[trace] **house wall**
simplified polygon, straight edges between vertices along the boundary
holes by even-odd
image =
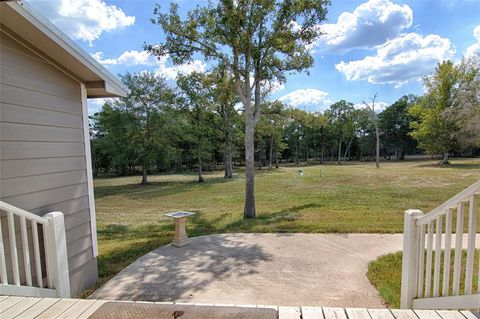
[[[52,211],[60,211],[64,213],[65,221],[70,280],[72,294],[76,295],[86,288],[94,284],[97,278],[97,264],[94,252],[88,186],[87,165],[85,152],[81,84],[31,50],[21,44],[22,40],[11,37],[0,31],[0,200],[41,216]]]

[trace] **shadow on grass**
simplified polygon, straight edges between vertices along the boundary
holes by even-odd
[[[283,233],[292,232],[292,223],[298,219],[297,213],[307,209],[321,207],[321,205],[317,203],[310,203],[307,204],[295,206],[270,213],[265,213],[259,214],[253,219],[244,219],[242,218],[226,225],[222,231],[225,232],[247,232],[258,231],[258,227],[269,225],[261,230],[263,232],[272,232],[272,230],[277,233]],[[270,226],[275,223],[275,228]]]
[[[206,178],[204,182],[200,183],[195,180],[181,181],[158,181],[150,182],[146,185],[141,185],[138,183],[133,183],[121,185],[105,186],[95,186],[95,198],[101,198],[114,195],[124,195],[131,198],[136,198],[140,199],[145,198],[151,198],[153,192],[155,196],[165,196],[188,191],[193,188],[200,186],[207,189],[212,186],[218,184],[229,183],[239,178],[235,177],[230,179],[226,179],[222,177],[212,177],[210,178]]]
[[[476,170],[476,169],[480,170],[480,162],[478,163],[471,163],[453,162],[453,163],[445,165],[428,163],[429,164],[422,164],[416,165],[416,167],[423,168],[447,168],[463,170]]]

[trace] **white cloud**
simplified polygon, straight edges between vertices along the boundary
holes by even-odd
[[[92,55],[97,61],[106,66],[113,65],[135,66],[139,65],[144,66],[149,66],[154,67],[153,72],[158,76],[162,76],[169,80],[175,80],[179,74],[189,74],[193,72],[205,72],[206,68],[206,64],[202,61],[196,60],[180,65],[172,65],[169,61],[169,56],[163,56],[158,58],[149,54],[147,51],[140,51],[132,50],[123,52],[121,55],[115,58],[103,58],[103,52],[97,52]]]
[[[377,47],[375,56],[368,56],[363,59],[347,62],[342,61],[335,65],[336,69],[345,75],[348,80],[366,80],[370,83],[383,84],[389,83],[400,86],[411,79],[420,77],[432,72],[438,62],[451,58],[455,52],[450,40],[433,34],[424,37],[414,33],[410,33],[401,37],[388,41],[384,44]]]
[[[291,92],[279,98],[279,100],[289,105],[294,107],[305,106],[312,106],[318,109],[322,109],[328,107],[332,102],[329,98],[329,93],[317,89],[313,89],[299,89]]]
[[[57,26],[61,30],[74,39],[79,39],[91,43],[97,39],[105,32],[109,32],[129,26],[133,25],[135,21],[135,17],[126,15],[122,9],[112,5],[107,5],[103,0],[61,0],[57,1],[32,1],[32,5]]]
[[[198,72],[203,73],[206,69],[206,64],[202,61],[198,60],[194,60],[180,65],[175,65],[167,66],[168,56],[163,56],[158,61],[158,67],[155,71],[156,75],[165,77],[168,80],[175,80],[179,74],[186,75],[194,72]]]
[[[102,110],[103,105],[107,102],[112,102],[116,100],[116,98],[95,98],[93,99],[88,99],[88,114],[91,115],[92,115]]]
[[[374,107],[376,113],[379,113],[385,110],[389,105],[388,103],[380,101],[376,101]],[[357,109],[362,109],[366,108],[366,105],[362,102],[363,103],[358,103],[354,104],[354,108]],[[372,106],[372,102],[366,102],[371,109]]]
[[[465,54],[466,57],[480,57],[480,25],[479,25],[474,28],[473,33],[474,38],[478,41],[477,42],[468,47]]]
[[[124,65],[128,66],[139,65],[153,65],[157,64],[158,60],[147,52],[145,51],[140,51],[133,50],[129,51],[124,51],[119,57],[115,58],[111,58],[103,59],[103,52],[100,51],[93,54],[92,55],[97,61],[104,65]]]
[[[325,33],[319,40],[316,45],[325,50],[331,50],[336,52],[343,51],[347,51],[354,48],[370,48],[384,43],[388,40],[395,38],[405,29],[412,25],[413,17],[412,9],[407,5],[401,5],[393,3],[387,0],[370,0],[360,5],[352,12],[343,12],[339,17],[336,23],[320,25],[320,30]]]

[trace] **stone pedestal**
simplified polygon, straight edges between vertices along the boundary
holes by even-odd
[[[175,231],[174,238],[172,242],[172,246],[180,247],[185,245],[188,241],[188,235],[187,237],[185,226],[186,222],[186,218],[182,218],[178,219],[175,219]]]
[[[181,247],[187,244],[188,242],[188,235],[187,237],[185,226],[187,217],[194,215],[194,213],[188,212],[172,212],[164,215],[166,216],[174,219],[175,223],[175,229],[174,238],[171,244],[176,247]]]

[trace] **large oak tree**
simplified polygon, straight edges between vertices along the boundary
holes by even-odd
[[[158,44],[145,45],[148,51],[157,56],[170,56],[175,64],[184,63],[192,59],[195,54],[200,54],[211,63],[226,65],[234,75],[236,92],[243,105],[245,120],[245,137],[246,183],[244,217],[251,218],[256,216],[254,189],[254,134],[255,126],[259,119],[262,100],[269,91],[268,85],[277,82],[284,82],[286,73],[305,70],[312,66],[313,60],[309,47],[321,34],[319,24],[325,20],[326,10],[329,0],[220,0],[215,4],[210,4],[203,7],[199,6],[189,12],[185,18],[180,17],[177,4],[171,4],[169,12],[165,13],[157,6],[154,11],[156,18],[151,21],[161,26],[165,35],[165,40]]]

